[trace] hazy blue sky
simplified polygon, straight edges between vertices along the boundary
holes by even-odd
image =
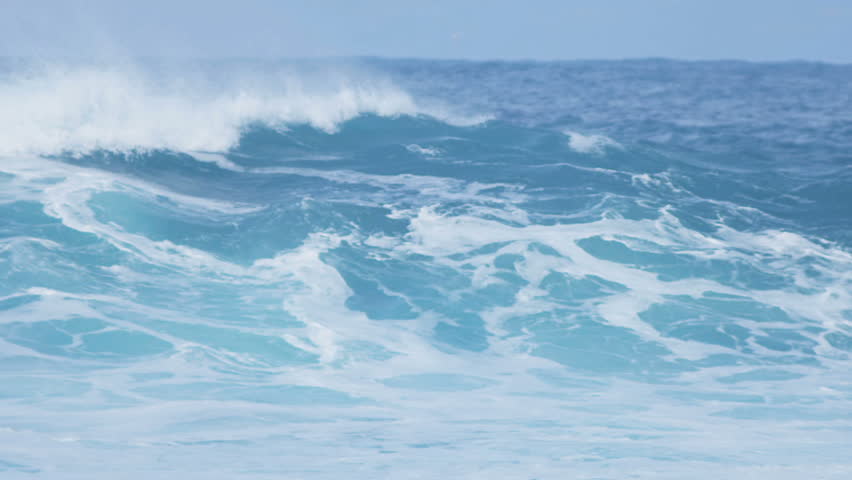
[[[719,59],[778,60],[799,59],[852,62],[852,0],[440,0],[282,1],[122,0],[0,0],[0,55],[98,55],[191,56],[287,56],[291,57],[367,55],[403,57],[560,59],[666,57],[693,59]]]

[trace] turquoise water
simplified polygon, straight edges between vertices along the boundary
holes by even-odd
[[[852,461],[852,67],[802,63],[770,64],[665,61],[502,63],[362,59],[318,62],[56,63],[5,60],[0,79],[0,473],[3,478],[406,479],[456,478],[557,479],[851,478]]]

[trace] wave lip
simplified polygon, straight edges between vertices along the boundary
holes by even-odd
[[[457,117],[440,107],[421,105],[405,91],[379,75],[355,70],[332,69],[316,70],[282,67],[271,72],[247,69],[228,70],[228,74],[208,69],[156,69],[133,65],[64,65],[54,64],[20,69],[0,77],[0,104],[5,105],[0,115],[0,155],[53,155],[63,153],[83,154],[98,150],[123,151],[161,150],[225,152],[237,144],[243,131],[254,124],[284,131],[288,125],[305,124],[332,133],[344,122],[364,114],[390,117],[404,115],[428,115],[450,123],[465,124],[478,123],[484,119]]]

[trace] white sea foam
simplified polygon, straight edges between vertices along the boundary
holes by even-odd
[[[565,132],[569,137],[569,147],[579,153],[585,153],[600,154],[607,148],[621,148],[621,145],[614,140],[606,136],[598,134],[584,134],[572,131]]]
[[[214,164],[220,168],[225,170],[229,170],[237,172],[242,172],[244,169],[228,159],[223,155],[219,153],[205,152],[197,152],[190,152],[191,156],[195,159],[202,162]]]
[[[480,260],[466,258],[465,263],[476,268],[472,273],[474,284],[485,285],[493,275],[493,261],[499,255],[508,253],[523,254],[524,262],[517,270],[530,285],[518,293],[511,307],[485,313],[491,330],[499,332],[505,319],[520,312],[532,313],[544,311],[554,306],[542,300],[535,287],[548,272],[559,271],[574,276],[592,275],[625,285],[629,290],[597,301],[594,310],[609,323],[629,330],[646,339],[663,345],[680,357],[693,360],[725,351],[722,347],[684,341],[663,335],[639,318],[638,313],[657,303],[664,303],[667,296],[676,294],[699,299],[708,291],[751,298],[764,304],[777,307],[795,317],[812,319],[827,327],[835,328],[846,310],[852,308],[852,299],[847,291],[851,258],[841,249],[820,246],[796,234],[785,232],[742,233],[727,229],[719,234],[725,241],[687,229],[664,208],[657,220],[604,219],[591,223],[546,226],[534,225],[515,227],[473,216],[446,216],[424,207],[419,212],[410,212],[410,230],[405,242],[393,247],[398,250],[447,259],[454,254],[474,251],[488,244],[505,242],[510,245],[483,256]],[[773,255],[773,266],[787,272],[796,272],[797,285],[804,291],[794,291],[790,289],[754,290],[722,284],[714,280],[697,277],[663,281],[657,274],[628,265],[595,257],[578,245],[576,241],[594,236],[618,240],[637,251],[650,251],[648,245],[665,245],[667,250],[700,258],[708,255],[726,261],[758,266],[762,260],[755,257],[755,251]],[[800,262],[810,257],[828,260],[822,267],[823,279],[819,281],[808,279]],[[548,245],[560,253],[563,258],[536,258],[541,255],[525,250],[530,242]],[[458,262],[448,261],[451,266],[458,268]]]
[[[237,442],[270,445],[289,456],[284,460],[321,469],[324,459],[313,453],[329,445],[365,458],[375,457],[373,443],[336,444],[359,436],[367,427],[319,404],[301,406],[204,398],[204,385],[224,385],[221,392],[303,385],[328,388],[376,402],[351,408],[351,417],[379,418],[384,447],[410,453],[416,445],[436,444],[437,448],[418,448],[403,461],[425,469],[445,457],[444,441],[483,464],[492,465],[495,453],[514,447],[513,441],[531,426],[566,422],[576,434],[566,436],[563,428],[537,429],[535,441],[544,446],[572,444],[576,457],[537,457],[534,471],[557,479],[566,459],[581,462],[589,437],[599,444],[640,445],[625,435],[645,435],[642,448],[655,455],[676,440],[682,451],[736,455],[729,438],[760,442],[767,432],[783,440],[772,448],[790,450],[808,433],[780,421],[752,430],[727,417],[705,418],[729,407],[722,401],[685,403],[671,400],[664,391],[687,387],[695,394],[743,395],[741,387],[729,387],[714,381],[718,376],[751,372],[753,365],[701,369],[663,387],[603,378],[592,388],[559,389],[535,379],[527,370],[554,368],[554,363],[528,353],[534,336],[506,336],[507,324],[513,317],[549,311],[556,306],[537,288],[552,270],[573,276],[596,275],[628,286],[627,291],[582,304],[582,311],[669,348],[675,357],[689,360],[727,352],[726,348],[663,335],[636,315],[667,295],[701,296],[705,291],[750,295],[768,305],[823,311],[829,319],[850,305],[848,296],[834,297],[833,304],[815,302],[819,296],[782,290],[747,292],[698,277],[669,282],[634,266],[593,257],[575,242],[594,235],[617,239],[635,250],[652,251],[654,243],[672,251],[746,261],[752,251],[771,255],[785,272],[805,256],[825,259],[832,282],[849,270],[849,254],[792,233],[772,231],[753,233],[722,230],[712,235],[689,231],[665,208],[656,220],[603,219],[592,223],[510,226],[474,213],[454,216],[429,208],[391,213],[412,220],[407,235],[348,238],[326,232],[311,235],[298,247],[241,267],[196,250],[129,234],[116,225],[94,216],[88,203],[92,193],[115,190],[149,199],[163,195],[182,207],[217,215],[240,214],[249,206],[186,196],[134,179],[42,159],[16,159],[0,165],[30,190],[49,212],[71,228],[92,233],[151,263],[175,267],[194,282],[222,279],[236,289],[247,284],[282,291],[280,306],[305,326],[285,329],[230,324],[226,327],[284,340],[319,357],[319,366],[262,370],[266,379],[234,385],[233,374],[206,365],[218,361],[232,368],[250,363],[249,355],[194,343],[108,312],[108,306],[174,323],[210,325],[191,311],[140,305],[122,295],[80,294],[33,286],[24,292],[41,298],[0,315],[0,323],[33,323],[82,316],[107,320],[113,328],[145,333],[173,344],[176,353],[113,369],[100,369],[84,377],[94,392],[78,402],[111,401],[101,390],[138,401],[107,409],[52,410],[25,402],[6,402],[10,418],[39,418],[52,426],[51,432],[0,430],[22,463],[91,472],[118,466],[115,457],[105,461],[79,445],[104,437],[118,445],[149,449],[176,463],[175,450],[206,441],[203,455],[182,449],[180,460],[208,467]],[[481,314],[493,336],[485,353],[443,352],[428,341],[435,322],[446,320],[426,313],[407,324],[390,320],[376,322],[346,304],[354,293],[336,268],[323,259],[323,254],[343,244],[362,242],[386,255],[419,253],[469,274],[473,290],[497,281],[496,258],[507,253],[521,256],[516,273],[528,283],[507,306],[482,309]],[[487,188],[447,178],[285,168],[247,171],[254,174],[297,174],[408,191],[430,189],[474,196]],[[772,399],[792,398],[790,392],[814,391],[833,378],[813,373],[781,387],[757,383],[747,390],[752,397]],[[341,369],[336,366],[349,358],[346,341],[369,341],[399,354],[385,361],[353,361]],[[164,390],[199,386],[198,399],[150,401],[144,388],[153,385]],[[806,440],[845,446],[843,434],[821,431]],[[171,379],[140,384],[130,379],[138,372],[174,374]],[[0,346],[8,354],[50,359],[22,347],[4,343]],[[636,452],[634,471],[650,472],[659,466]],[[428,379],[459,384],[458,390],[429,391]],[[500,465],[488,467],[488,476],[509,477],[518,473]],[[290,424],[287,438],[280,435],[281,418],[296,418],[308,425]],[[551,246],[558,256],[529,250],[533,243]],[[424,391],[407,391],[400,379],[423,384]],[[688,461],[675,478],[708,462]],[[495,241],[507,243],[497,251],[476,252]],[[825,404],[845,401],[838,395],[821,393]],[[143,468],[134,458],[121,458],[122,467]],[[284,292],[281,282],[293,278],[299,285]],[[119,276],[132,269],[117,265],[109,270]],[[202,155],[207,162],[223,163],[224,157]],[[625,427],[621,430],[602,427],[604,421]],[[316,428],[316,423],[334,417],[339,419]],[[465,392],[466,378],[476,388]],[[473,377],[485,379],[480,390]],[[80,422],[91,426],[78,434]],[[200,362],[199,350],[211,357]],[[463,261],[473,269],[458,269]]]
[[[363,114],[387,116],[428,114],[453,123],[476,123],[480,119],[456,117],[443,108],[420,105],[407,93],[382,77],[354,70],[332,69],[308,72],[293,68],[272,71],[231,73],[226,78],[197,70],[154,69],[133,65],[77,65],[56,64],[31,68],[0,76],[0,155],[82,153],[100,149],[122,151],[162,149],[215,152],[225,151],[236,145],[243,130],[256,123],[281,130],[292,124],[307,124],[332,133],[343,122]]]
[[[441,152],[439,149],[432,147],[424,147],[417,144],[410,144],[405,147],[408,151],[427,157],[434,157],[439,156]]]

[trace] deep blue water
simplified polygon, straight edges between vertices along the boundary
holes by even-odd
[[[431,479],[435,478],[580,479],[852,479],[852,66],[798,63],[636,61],[536,63],[359,59],[309,62],[79,63],[6,60],[0,66],[0,472],[2,478],[113,479]]]

